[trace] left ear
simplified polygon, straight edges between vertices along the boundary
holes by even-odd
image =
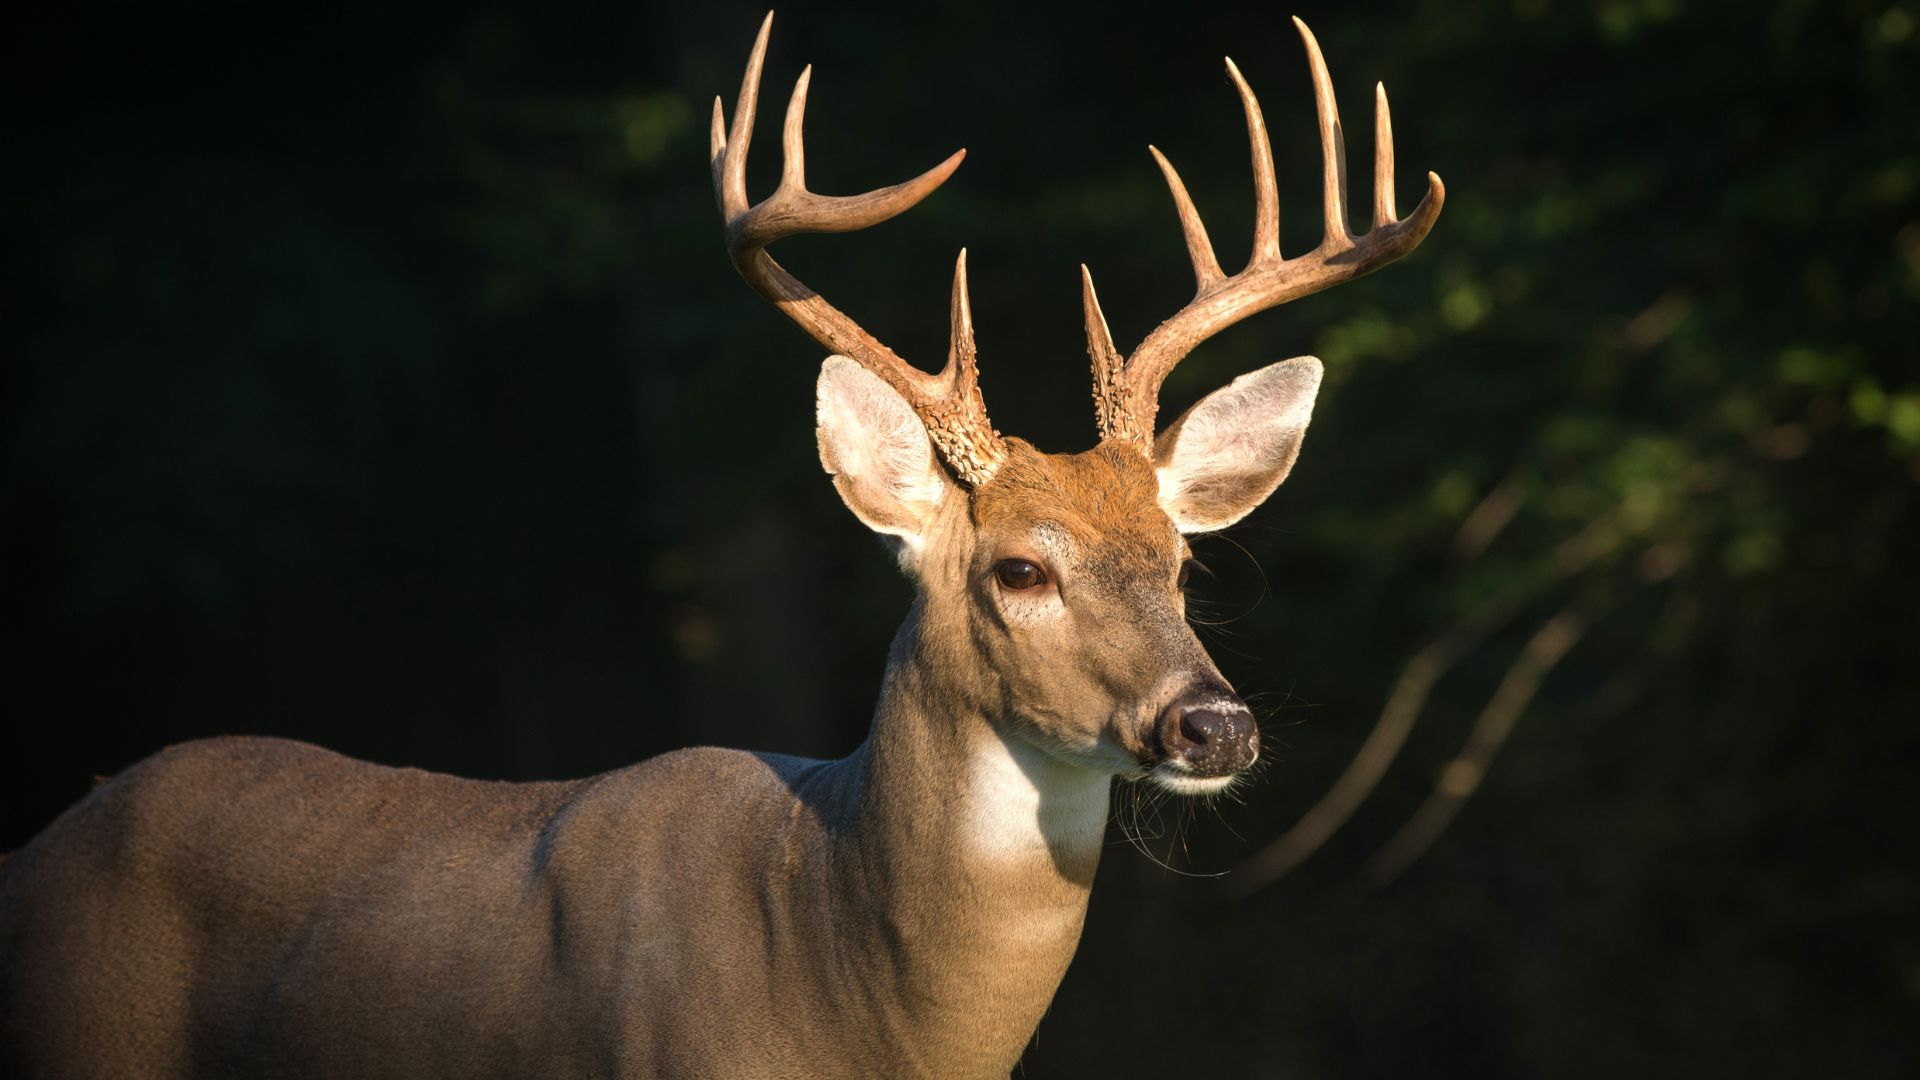
[[[909,561],[919,551],[950,486],[923,424],[908,402],[880,377],[847,357],[833,356],[824,361],[817,385],[817,433],[821,462],[847,506],[871,529],[902,541],[902,559]]]
[[[1199,401],[1156,439],[1154,455],[1161,504],[1183,534],[1216,530],[1235,523],[1265,500],[1287,476],[1298,456],[1323,373],[1322,364],[1314,357],[1297,357],[1243,375]]]

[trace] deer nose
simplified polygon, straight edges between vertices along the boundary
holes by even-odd
[[[1229,776],[1251,765],[1258,755],[1258,730],[1249,709],[1237,696],[1218,687],[1190,691],[1173,700],[1161,713],[1155,728],[1165,760],[1178,763],[1200,777]]]

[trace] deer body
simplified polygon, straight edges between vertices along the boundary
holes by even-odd
[[[848,758],[827,762],[708,748],[683,751],[585,781],[536,784],[489,783],[359,762],[302,743],[224,738],[168,749],[101,787],[0,870],[0,909],[10,913],[0,952],[7,1030],[33,1076],[768,1076],[773,1075],[1006,1076],[1037,1023],[1075,951],[1104,834],[1111,770],[1063,763],[1016,735],[995,708],[1020,698],[1008,681],[978,681],[957,590],[928,590],[897,635],[869,740]],[[1151,627],[1177,662],[1206,663],[1170,609]],[[1104,489],[1061,490],[1043,475],[1024,497],[1049,499],[1058,514]],[[1110,572],[1128,573],[1125,551],[1105,550]],[[1105,679],[1120,674],[1085,656],[1077,660]],[[967,577],[960,560],[924,573]]]
[[[1011,893],[997,886],[1005,868],[947,861],[959,838],[940,835],[955,806],[920,806],[922,827],[894,836],[864,834],[860,798],[879,748],[828,764],[701,748],[578,783],[504,786],[365,764],[299,743],[241,739],[186,744],[148,761],[106,787],[44,837],[50,848],[84,830],[53,869],[32,849],[19,859],[20,899],[58,920],[26,921],[0,952],[10,985],[9,1034],[34,1045],[22,1065],[34,1076],[531,1077],[846,1075],[1005,1076],[1051,996],[1077,941],[1088,882],[1067,880]]]
[[[817,405],[820,460],[849,510],[892,544],[917,597],[893,644],[868,740],[832,763],[719,749],[688,749],[588,780],[537,784],[488,783],[373,765],[281,739],[220,739],[170,748],[105,784],[0,867],[0,1069],[49,1080],[95,1077],[1005,1077],[1040,1020],[1078,944],[1116,776],[1192,795],[1222,791],[1256,761],[1258,731],[1185,622],[1186,534],[1228,526],[1266,499],[1294,465],[1321,376],[1312,357],[1283,361],[1232,381],[1153,436],[1159,380],[1205,336],[1255,311],[1363,273],[1416,245],[1439,210],[1439,183],[1406,221],[1395,220],[1383,110],[1374,232],[1348,234],[1325,67],[1304,25],[1328,155],[1328,238],[1315,253],[1280,259],[1271,161],[1257,103],[1231,66],[1247,112],[1258,194],[1254,263],[1223,276],[1183,187],[1162,158],[1195,267],[1199,295],[1124,360],[1113,347],[1087,277],[1084,295],[1102,442],[1081,454],[1048,454],[992,430],[978,389],[963,254],[955,275],[950,360],[939,376],[913,369],[772,261],[765,246],[795,231],[848,231],[897,214],[939,186],[960,156],[899,187],[836,200],[805,191],[799,135],[808,76],[802,75],[787,116],[784,180],[771,200],[748,207],[743,174],[768,26],[762,25],[730,132],[716,103],[713,168],[733,262],[750,284],[835,353],[821,368]]]

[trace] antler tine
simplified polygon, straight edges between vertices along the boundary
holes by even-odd
[[[1103,439],[1114,438],[1136,442],[1141,434],[1131,426],[1133,414],[1128,407],[1128,401],[1125,359],[1114,346],[1109,329],[1100,306],[1089,268],[1082,264],[1083,306],[1093,377],[1093,394],[1099,431]],[[1204,231],[1200,231],[1200,240],[1204,243]],[[1196,274],[1200,270],[1196,256]],[[1189,232],[1190,244],[1194,234]],[[1198,226],[1196,215],[1192,220]]]
[[[740,93],[737,99],[730,132],[722,134],[720,149],[725,155],[720,161],[722,186],[720,195],[723,212],[729,220],[748,212],[749,205],[745,185],[745,168],[754,125],[765,54],[773,18],[771,10],[761,24],[744,74]],[[719,99],[716,97],[716,116],[719,112]]]
[[[1212,246],[1204,225],[1179,175],[1167,158],[1155,146],[1149,145],[1148,149],[1161,170],[1174,200],[1195,276],[1197,293],[1204,293],[1225,277]]]
[[[1379,81],[1376,85],[1374,202],[1372,228],[1376,230],[1396,222],[1394,182],[1394,154],[1390,111],[1384,83]]]
[[[806,192],[805,177],[803,126],[812,66],[807,64],[797,79],[788,104],[783,127],[783,163],[782,176],[777,192]]]
[[[957,258],[951,292],[950,319],[950,338],[947,362],[942,372],[943,376],[975,363],[976,349],[971,317],[967,269],[967,251],[962,247]]]
[[[1347,192],[1344,137],[1335,95],[1325,61],[1315,36],[1301,19],[1294,17],[1293,22],[1301,36],[1307,53],[1314,91],[1323,165],[1323,247],[1348,245],[1352,240],[1346,206]]]
[[[857,362],[893,386],[917,412],[953,474],[972,487],[990,478],[1005,456],[1004,444],[988,419],[978,387],[970,318],[966,311],[964,251],[956,275],[953,318],[955,338],[946,368],[937,376],[915,368],[775,262],[764,249],[773,242],[794,234],[856,231],[879,223],[910,209],[946,181],[965,157],[964,149],[910,181],[852,196],[821,196],[806,189],[803,125],[811,74],[809,65],[796,81],[783,124],[783,169],[776,192],[758,204],[748,203],[745,172],[772,18],[770,12],[761,26],[750,55],[729,130],[721,101],[716,98],[710,140],[716,197],[723,216],[730,260],[750,285],[822,345]]]
[[[1428,190],[1406,220],[1395,219],[1391,122],[1383,86],[1376,94],[1374,225],[1368,233],[1354,237],[1348,217],[1344,136],[1327,67],[1313,33],[1297,17],[1294,21],[1305,46],[1314,89],[1322,154],[1324,236],[1319,246],[1305,255],[1284,260],[1278,247],[1278,201],[1270,145],[1256,97],[1230,58],[1226,64],[1246,113],[1253,160],[1256,195],[1254,255],[1245,269],[1229,277],[1221,276],[1203,225],[1179,176],[1158,150],[1152,150],[1174,197],[1199,289],[1193,300],[1153,330],[1120,367],[1110,358],[1114,353],[1088,277],[1084,285],[1088,333],[1103,435],[1151,447],[1160,388],[1171,369],[1208,338],[1250,315],[1364,275],[1411,252],[1429,233],[1444,203],[1445,188],[1435,173],[1428,173]]]
[[[723,176],[727,143],[726,122],[722,98],[715,96],[710,128],[710,164],[716,201],[724,220],[728,215],[724,192]]]
[[[1277,183],[1269,138],[1261,109],[1253,91],[1229,56],[1224,62],[1240,96],[1247,124],[1255,186],[1255,240],[1249,266],[1278,262],[1281,257],[1279,242],[1279,213]]]
[[[1395,156],[1392,135],[1392,125],[1387,93],[1383,83],[1376,83],[1375,164],[1374,219],[1371,234],[1386,232],[1384,227],[1401,224],[1402,220],[1397,216],[1395,194]],[[1409,218],[1405,230],[1392,235],[1401,236],[1399,254],[1409,251],[1423,239],[1437,218],[1444,201],[1444,186],[1436,174],[1429,172],[1427,190]]]
[[[992,476],[1006,456],[1000,433],[990,427],[978,383],[977,353],[971,317],[967,272],[967,251],[963,248],[957,257],[951,294],[950,338],[947,362],[937,378],[944,387],[938,400],[926,406],[916,406],[934,444],[956,474],[974,487]]]

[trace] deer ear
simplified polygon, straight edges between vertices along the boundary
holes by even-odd
[[[1243,375],[1199,401],[1157,438],[1154,452],[1160,503],[1182,533],[1204,532],[1232,525],[1264,501],[1288,475],[1297,457],[1322,377],[1322,364],[1314,357],[1298,357]]]
[[[847,506],[865,525],[880,533],[902,539],[907,548],[902,557],[918,550],[939,503],[951,485],[937,459],[922,422],[907,401],[885,381],[847,357],[833,356],[825,360],[817,385],[817,433],[821,462]]]

